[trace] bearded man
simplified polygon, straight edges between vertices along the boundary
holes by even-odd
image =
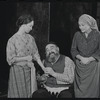
[[[73,61],[68,57],[64,55],[60,54],[59,49],[59,47],[53,42],[51,42],[47,44],[45,48],[46,56],[46,57],[43,61],[44,65],[46,68],[45,67],[45,72],[42,76],[38,76],[37,79],[43,83],[43,87],[42,88],[38,90],[33,93],[33,98],[50,98],[54,97],[63,98],[72,98],[73,96],[73,89],[74,73],[75,65]]]

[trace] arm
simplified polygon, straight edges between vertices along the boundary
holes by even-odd
[[[99,60],[100,58],[100,34],[99,32],[97,37],[98,41],[98,48],[96,52],[91,56],[92,60],[94,57],[94,59]]]
[[[71,49],[71,54],[74,60],[75,60],[76,55],[79,55],[79,53],[77,49],[77,34],[76,32],[73,38]]]
[[[29,56],[21,57],[16,57],[18,56],[13,57],[12,61],[13,63],[25,61],[32,61],[32,56],[28,55]]]
[[[9,65],[12,65],[13,63],[13,59],[16,55],[15,47],[12,39],[9,39],[7,43],[6,50],[6,57],[8,58],[6,58]]]
[[[32,42],[33,48],[33,52],[32,56],[33,60],[37,61],[38,65],[39,64],[43,71],[44,71],[45,68],[40,58],[40,57],[37,46],[35,42],[35,40],[32,36]]]
[[[80,60],[83,58],[82,56],[78,54],[77,56],[76,54],[76,58]]]
[[[57,80],[68,83],[73,83],[74,77],[74,70],[75,66],[74,63],[70,58],[66,57],[65,60],[65,65],[64,72],[62,74],[58,73],[54,73],[53,75]]]
[[[39,64],[43,71],[45,71],[45,68],[40,58],[41,57],[36,57],[36,60],[38,64]]]

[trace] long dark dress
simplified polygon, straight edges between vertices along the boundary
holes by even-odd
[[[71,49],[71,53],[76,65],[75,70],[75,78],[74,85],[75,97],[78,98],[98,98],[99,96],[99,95],[100,79],[99,81],[100,77],[100,61],[99,63],[100,57],[100,33],[98,31],[94,30],[92,30],[89,34],[87,38],[86,38],[84,33],[80,32],[76,32],[74,36]],[[95,58],[96,60],[89,63],[90,64],[85,65],[80,63],[80,61],[74,56],[78,55],[79,54],[84,57],[91,57],[91,56]]]

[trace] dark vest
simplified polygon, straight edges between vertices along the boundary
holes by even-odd
[[[44,62],[45,67],[51,67],[55,72],[59,73],[63,73],[64,72],[65,62],[65,56],[64,55],[60,55],[59,60],[58,58],[57,62],[52,65],[51,63],[46,60]],[[51,76],[47,78],[47,82],[45,84],[51,87],[59,87],[60,86],[61,88],[61,85],[58,85],[56,81],[56,80],[57,79],[52,76]]]

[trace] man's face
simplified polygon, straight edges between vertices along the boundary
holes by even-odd
[[[57,46],[53,44],[48,44],[46,47],[45,52],[46,50],[46,57],[50,58],[54,58],[59,52],[59,50]]]

